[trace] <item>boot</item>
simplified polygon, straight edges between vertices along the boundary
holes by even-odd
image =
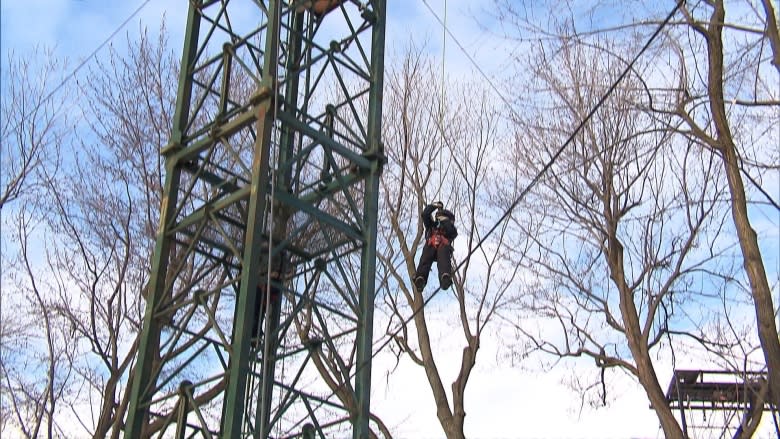
[[[440,285],[443,290],[445,290],[449,289],[452,284],[452,279],[450,273],[446,273],[441,276],[440,281]]]
[[[416,287],[418,291],[422,292],[426,284],[427,283],[425,278],[421,276],[417,276],[414,280],[415,287]]]

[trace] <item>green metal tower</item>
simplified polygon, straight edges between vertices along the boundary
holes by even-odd
[[[151,278],[145,293],[147,304],[137,362],[130,377],[131,397],[125,428],[125,437],[339,437],[368,438],[370,429],[369,406],[379,180],[384,157],[380,138],[384,55],[385,0],[190,0],[176,108],[170,143],[163,150],[167,172]]]

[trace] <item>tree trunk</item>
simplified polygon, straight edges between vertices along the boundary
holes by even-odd
[[[683,438],[684,435],[665,398],[663,390],[659,382],[647,347],[646,340],[640,329],[639,319],[631,290],[625,280],[623,261],[623,247],[615,234],[616,229],[616,221],[609,221],[614,227],[610,227],[610,235],[608,239],[607,258],[610,270],[610,275],[619,291],[620,295],[620,309],[627,341],[637,368],[637,376],[647,395],[653,409],[655,411],[664,432],[664,436],[668,438]]]
[[[768,371],[770,387],[770,397],[774,404],[780,404],[780,343],[774,318],[774,307],[765,269],[757,240],[757,236],[751,225],[748,215],[745,188],[740,174],[739,159],[730,129],[724,103],[723,84],[723,49],[722,32],[725,15],[724,3],[720,0],[715,5],[707,31],[707,42],[709,66],[708,75],[708,90],[710,98],[710,106],[715,127],[715,140],[723,161],[731,195],[731,210],[743,257],[743,263],[750,285],[756,314],[759,339],[763,350]]]
[[[421,355],[425,372],[430,385],[437,409],[436,413],[442,427],[445,432],[447,439],[463,439],[462,428],[457,428],[440,376],[438,369],[434,360],[431,344],[424,312],[422,308],[424,302],[421,294],[415,292],[414,322],[417,328],[418,342],[420,347]]]
[[[780,30],[778,30],[778,23],[771,0],[762,0],[762,1],[766,15],[766,34],[773,52],[772,63],[780,75]]]
[[[460,433],[456,437],[465,437],[462,433],[464,429],[465,417],[465,392],[467,383],[471,372],[476,362],[476,357],[479,346],[479,336],[471,336],[468,340],[468,346],[463,348],[460,372],[457,378],[452,384],[452,388],[454,415],[453,420],[455,430]]]

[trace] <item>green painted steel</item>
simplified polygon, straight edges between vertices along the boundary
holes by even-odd
[[[165,323],[165,315],[159,315],[158,311],[165,306],[168,290],[166,282],[172,243],[167,230],[173,220],[178,199],[182,168],[169,158],[166,162],[166,177],[160,215],[160,220],[149,283],[146,293],[147,304],[138,351],[138,357],[130,379],[131,392],[128,413],[125,425],[125,435],[132,438],[149,436],[147,429],[150,423],[149,416],[151,401],[149,395],[153,394],[156,382],[152,377],[158,373],[160,352],[160,334]],[[186,123],[192,89],[191,77],[183,68],[180,73],[178,94],[170,145],[162,151],[174,151],[180,148]],[[186,31],[187,37],[183,46],[182,65],[190,65],[195,56],[196,45],[194,41],[199,33],[200,22],[194,7],[190,7],[187,17]]]
[[[130,406],[125,429],[125,437],[334,437],[351,433],[354,439],[370,436],[370,393],[379,183],[384,158],[381,136],[385,1],[325,0],[192,0],[189,6],[176,111],[170,144],[163,149],[167,173],[138,360],[132,374]],[[314,10],[323,4],[336,5],[322,14]]]
[[[359,327],[357,337],[357,372],[355,386],[357,401],[357,420],[353,430],[353,439],[369,439],[370,394],[373,330],[372,332],[375,288],[376,250],[378,210],[378,198],[381,172],[384,161],[384,149],[381,138],[382,96],[383,84],[385,19],[374,21],[373,46],[371,69],[372,76],[376,81],[369,93],[368,124],[368,137],[369,141],[367,157],[372,159],[372,165],[364,189],[364,198],[363,229],[366,233],[366,244],[362,249],[361,262],[360,295],[359,299],[360,311]],[[377,17],[385,17],[385,3],[377,3],[374,12]]]

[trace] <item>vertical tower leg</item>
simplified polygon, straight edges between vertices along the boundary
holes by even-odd
[[[166,160],[166,181],[137,364],[133,370],[126,436],[258,438],[299,434],[304,424],[308,436],[329,437],[351,429],[355,438],[369,437],[371,360],[379,178],[384,160],[381,139],[381,118],[385,1],[316,1],[195,0],[190,2],[176,109],[170,145],[163,150]],[[272,278],[268,257],[284,259],[283,279],[274,281],[281,292],[279,299],[270,301],[261,344],[252,344],[261,295],[257,288]]]

